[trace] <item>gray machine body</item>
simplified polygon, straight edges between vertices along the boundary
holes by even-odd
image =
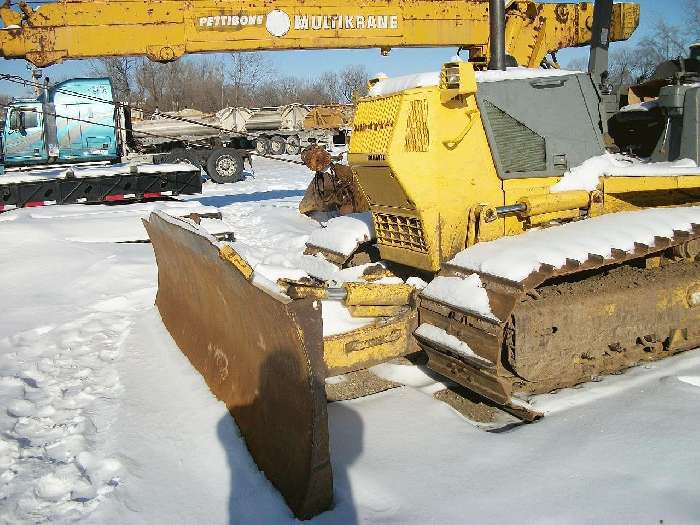
[[[700,138],[700,88],[696,83],[687,85],[675,85],[665,86],[661,88],[658,100],[658,106],[666,120],[666,126],[651,157],[653,161],[674,161],[684,159],[690,159],[700,164],[699,142]]]
[[[589,158],[602,154],[604,150],[600,113],[600,97],[589,75],[582,73],[573,73],[569,75],[521,79],[514,79],[480,83],[477,93],[477,100],[499,176],[503,179],[534,177],[560,176],[567,170],[582,163]]]

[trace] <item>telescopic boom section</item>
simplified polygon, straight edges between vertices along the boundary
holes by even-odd
[[[339,2],[326,0],[309,0],[302,2],[260,2],[193,0],[188,2],[172,1],[124,0],[99,1],[65,0],[39,6],[35,9],[24,3],[15,8],[7,0],[0,10],[3,26],[0,30],[0,57],[25,59],[40,67],[69,59],[115,56],[147,56],[155,61],[168,62],[190,53],[269,50],[355,48],[379,48],[386,52],[394,47],[424,47],[461,46],[470,51],[470,58],[485,65],[489,54],[489,3],[484,1],[454,0],[436,0]],[[537,66],[547,54],[563,48],[585,45],[590,42],[593,13],[593,3],[537,3],[530,1],[515,1],[506,8],[506,50],[520,65]],[[630,3],[615,5],[611,27],[611,40],[626,40],[639,23],[639,5]]]

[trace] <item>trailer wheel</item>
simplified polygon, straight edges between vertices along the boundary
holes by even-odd
[[[258,137],[255,141],[255,147],[256,153],[262,155],[266,155],[270,153],[270,140],[266,137]]]
[[[300,141],[299,137],[295,135],[291,135],[287,137],[286,144],[286,153],[290,155],[297,155],[301,152],[301,148]]]
[[[284,138],[280,136],[273,136],[270,141],[270,153],[273,155],[280,155],[286,152],[286,142]]]
[[[228,148],[221,148],[213,151],[207,159],[207,171],[212,181],[220,184],[237,182],[244,179],[243,172],[244,162],[242,156],[236,150]]]

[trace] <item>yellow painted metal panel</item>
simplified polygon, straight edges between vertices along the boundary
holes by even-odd
[[[342,334],[324,337],[324,361],[328,369],[328,376],[365,368],[401,356],[417,351],[418,347],[412,335],[417,325],[417,310],[411,310],[390,321],[361,328]]]
[[[186,53],[288,49],[377,48],[436,46],[464,46],[483,61],[487,55],[489,42],[488,6],[486,2],[458,0],[391,0],[351,3],[329,0],[262,2],[254,3],[238,0],[191,0],[187,2],[143,0],[65,0],[42,5],[36,11],[24,5],[21,12],[8,7],[0,8],[0,15],[5,25],[18,28],[0,32],[0,56],[7,58],[26,58],[40,67],[63,59],[106,56],[144,55],[160,61],[173,60]],[[511,5],[507,11],[508,51],[524,65],[538,65],[547,53],[565,47],[586,44],[591,34],[581,29],[581,11],[588,5],[542,4],[522,0]],[[627,37],[639,22],[632,16],[634,4],[617,7],[612,39]]]

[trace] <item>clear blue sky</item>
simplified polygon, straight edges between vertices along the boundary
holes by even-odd
[[[266,53],[274,68],[283,74],[312,78],[325,71],[340,69],[347,65],[356,64],[364,64],[371,75],[381,71],[391,76],[435,70],[455,53],[456,49],[440,49],[393,49],[388,57],[382,57],[378,50],[347,50],[272,52]],[[656,19],[662,18],[671,23],[679,23],[683,17],[683,0],[636,0],[641,6],[641,26],[629,42],[633,43],[649,31]],[[85,75],[89,70],[88,61],[71,61],[50,67],[44,70],[49,77],[60,78]],[[0,59],[0,72],[16,74],[29,78],[29,74],[24,61]],[[587,48],[562,50],[558,55],[560,63],[565,64],[571,59],[587,55]],[[22,88],[6,82],[0,82],[0,93],[18,96],[23,94]]]

